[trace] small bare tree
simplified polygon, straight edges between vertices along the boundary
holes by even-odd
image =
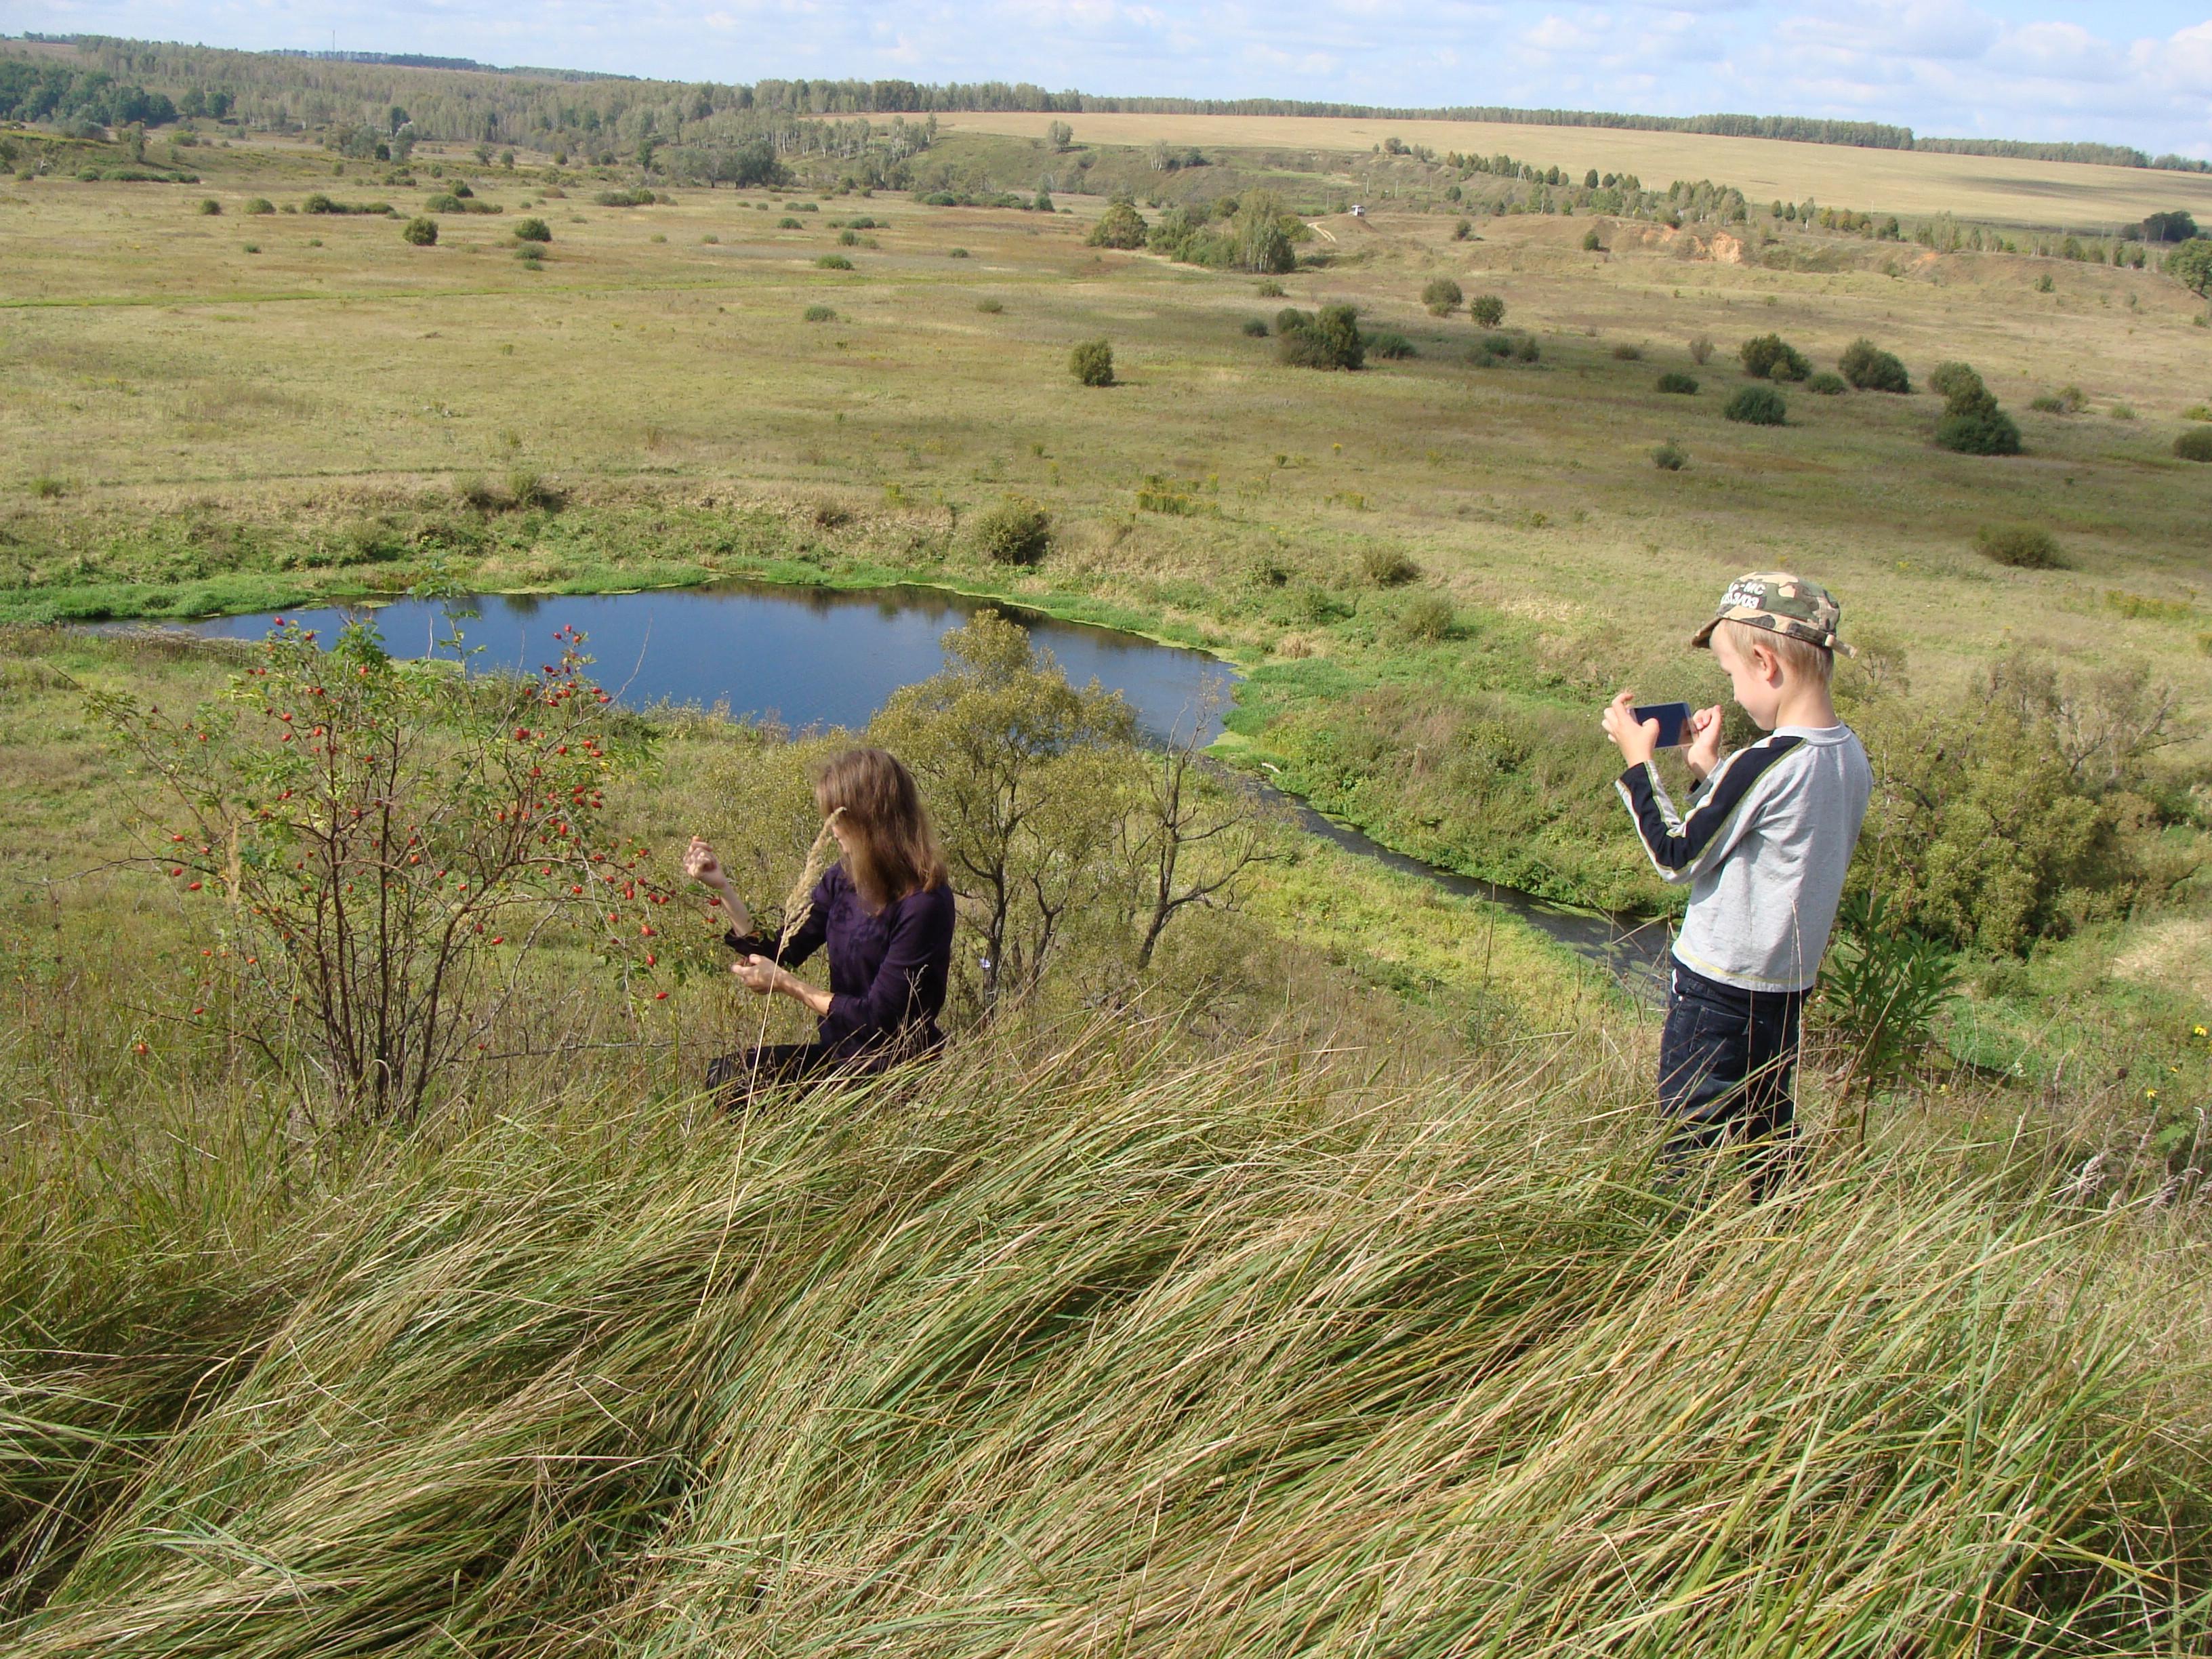
[[[1190,906],[1230,902],[1237,884],[1253,866],[1271,858],[1264,835],[1267,815],[1256,785],[1206,763],[1199,739],[1220,700],[1215,690],[1185,732],[1180,729],[1159,751],[1141,757],[1133,810],[1122,823],[1127,860],[1138,874],[1141,897],[1137,925],[1136,967],[1148,969],[1164,930],[1175,916]]]
[[[643,849],[624,848],[598,828],[605,785],[634,746],[611,732],[607,696],[586,677],[580,635],[563,630],[560,659],[533,678],[465,679],[447,664],[396,662],[368,624],[349,625],[326,653],[310,632],[280,622],[253,665],[234,678],[228,702],[177,718],[113,694],[91,700],[137,762],[142,817],[160,836],[149,856],[183,891],[227,905],[213,928],[236,935],[240,1037],[288,1068],[297,1047],[329,1077],[343,1115],[375,1120],[413,1115],[444,1069],[472,1050],[504,1000],[479,994],[491,981],[512,989],[523,952],[562,916],[652,966],[656,911],[670,896],[642,872]]]

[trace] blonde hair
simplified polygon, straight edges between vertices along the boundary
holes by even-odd
[[[944,858],[911,774],[894,756],[878,747],[843,750],[822,764],[814,779],[815,803],[825,818],[838,812],[857,833],[848,857],[848,874],[864,901],[878,908],[948,881]]]
[[[1825,686],[1831,683],[1835,657],[1832,650],[1780,631],[1729,618],[1720,622],[1717,629],[1727,631],[1737,650],[1747,657],[1753,645],[1767,647],[1790,678],[1813,681]]]

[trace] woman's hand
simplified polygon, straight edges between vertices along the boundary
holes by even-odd
[[[726,890],[727,878],[713,848],[702,837],[693,836],[683,858],[682,867],[688,877],[717,891]]]
[[[782,988],[781,981],[787,976],[781,967],[766,957],[756,954],[748,956],[732,965],[730,971],[745,988],[758,994],[768,995]]]
[[[1719,704],[1694,712],[1690,723],[1692,737],[1685,751],[1685,760],[1693,776],[1701,781],[1711,774],[1720,762],[1723,711]]]

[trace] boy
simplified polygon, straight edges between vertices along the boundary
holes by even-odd
[[[1821,587],[1785,573],[1753,573],[1735,581],[1691,646],[1711,648],[1738,705],[1767,736],[1723,760],[1719,705],[1697,712],[1684,757],[1698,782],[1687,815],[1678,814],[1651,763],[1660,730],[1656,721],[1635,722],[1627,690],[1606,708],[1601,725],[1628,764],[1617,786],[1646,851],[1663,880],[1691,884],[1690,904],[1673,948],[1671,991],[1658,1069],[1661,1112],[1675,1123],[1662,1158],[1677,1170],[1691,1154],[1714,1150],[1733,1135],[1759,1144],[1750,1171],[1754,1198],[1765,1198],[1787,1173],[1788,1146],[1795,1133],[1792,1084],[1802,1002],[1819,970],[1871,789],[1870,769],[1860,740],[1837,718],[1830,690],[1841,608]]]

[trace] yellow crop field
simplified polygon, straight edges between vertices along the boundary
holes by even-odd
[[[1540,165],[1633,173],[1660,189],[1673,179],[1707,179],[1739,188],[1752,200],[1780,198],[1902,214],[1938,214],[2031,227],[2101,231],[2172,208],[2212,217],[2212,175],[1926,152],[1888,150],[1674,132],[1449,121],[1402,121],[1300,117],[978,112],[940,117],[953,130],[1042,138],[1050,122],[1069,118],[1079,141],[1109,144],[1152,143],[1304,150],[1323,155],[1367,152],[1390,136],[1443,152],[1505,154]]]

